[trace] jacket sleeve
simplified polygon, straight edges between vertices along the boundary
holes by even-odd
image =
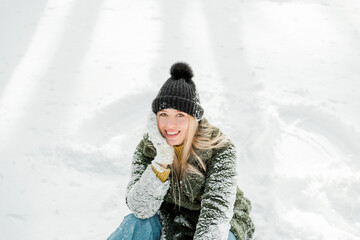
[[[228,239],[228,236],[230,228],[230,222],[233,216],[233,210],[236,197],[236,191],[237,187],[236,178],[236,151],[233,144],[229,143],[226,147],[220,149],[211,159],[207,167],[204,193],[202,197],[200,214],[195,233],[194,239],[199,240],[224,240]]]
[[[137,147],[133,157],[131,177],[130,181],[127,187],[126,200],[127,205],[137,218],[143,219],[152,217],[159,209],[163,200],[163,199],[169,188],[169,181],[163,182],[157,177],[152,169],[151,164],[152,159],[144,155],[145,143],[144,138]]]
[[[251,207],[251,202],[245,197],[243,192],[238,188],[237,189],[237,195],[235,203],[236,208],[234,210],[234,215],[232,220],[230,221],[234,224],[232,224],[232,227],[234,227],[234,233],[236,236],[238,240],[251,239],[253,238],[254,230],[255,232],[255,227],[250,217],[250,213],[252,206]]]

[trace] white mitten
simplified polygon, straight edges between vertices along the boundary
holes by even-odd
[[[174,148],[167,143],[166,140],[161,134],[158,128],[157,121],[157,117],[155,113],[151,112],[148,119],[147,124],[148,133],[150,141],[151,141],[156,149],[157,153],[156,157],[153,161],[159,164],[164,165],[171,165],[174,159]]]

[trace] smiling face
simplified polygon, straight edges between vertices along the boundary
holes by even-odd
[[[191,116],[186,113],[173,109],[163,109],[157,113],[157,117],[158,127],[161,133],[164,137],[169,145],[182,145],[188,133],[190,117]]]

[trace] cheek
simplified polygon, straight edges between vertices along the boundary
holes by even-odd
[[[163,120],[159,119],[157,121],[158,128],[161,130],[163,129],[165,125]]]
[[[182,122],[181,125],[181,130],[186,133],[188,132],[189,126],[189,122],[187,118],[186,121]]]

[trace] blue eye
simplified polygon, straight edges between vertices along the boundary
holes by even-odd
[[[163,116],[162,117],[166,116],[166,113],[160,113],[159,116]]]
[[[181,113],[177,114],[178,117],[184,117],[185,115]]]

